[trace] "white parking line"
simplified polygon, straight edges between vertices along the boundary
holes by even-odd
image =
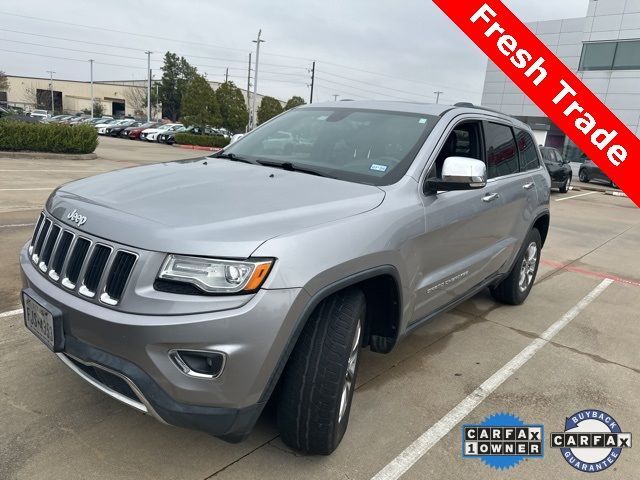
[[[605,290],[614,281],[608,278],[603,281],[537,338],[463,400],[417,439],[373,477],[372,480],[397,480],[461,421],[494,391],[530,359],[560,331]]]
[[[23,227],[36,225],[33,223],[27,223],[25,224],[14,224],[4,225],[0,225],[0,228],[6,228]]]
[[[593,192],[589,192],[572,196],[568,197],[565,197],[560,199],[556,199],[557,202],[585,196],[594,194],[598,193],[602,193],[603,192],[595,191],[591,191]]]
[[[52,190],[56,188],[55,185],[54,187],[40,188],[16,188],[0,189],[0,191],[31,191],[48,190]]]
[[[21,314],[23,313],[23,309],[15,309],[17,310],[13,310],[0,313],[0,318],[3,318]]]

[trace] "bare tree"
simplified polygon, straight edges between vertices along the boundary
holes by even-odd
[[[128,105],[134,109],[134,115],[142,117],[146,115],[147,103],[147,92],[146,87],[140,86],[132,86],[125,89],[124,97]],[[156,118],[159,113],[157,109],[155,93],[152,88],[151,103],[151,117]]]
[[[9,89],[9,83],[8,78],[4,71],[0,70],[0,91],[3,92],[7,92]]]
[[[33,84],[25,87],[24,92],[22,97],[22,101],[36,108],[38,102],[37,89]]]

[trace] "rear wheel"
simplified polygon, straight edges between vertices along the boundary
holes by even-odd
[[[512,305],[518,305],[523,303],[529,295],[537,274],[540,258],[542,243],[540,233],[535,227],[529,234],[525,242],[525,247],[516,260],[512,270],[508,276],[499,284],[491,289],[492,296],[500,302]]]
[[[590,179],[586,171],[584,170],[580,170],[579,173],[579,180],[584,183],[588,183],[590,180]]]
[[[355,288],[345,290],[332,295],[320,304],[309,319],[292,354],[283,376],[278,405],[278,424],[283,441],[292,448],[313,454],[330,454],[337,448],[346,430],[354,391],[365,316],[365,297],[361,291]]]
[[[569,190],[571,183],[572,179],[572,175],[569,175],[562,186],[559,189],[560,193],[567,193]]]

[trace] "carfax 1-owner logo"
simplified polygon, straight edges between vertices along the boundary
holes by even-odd
[[[481,424],[473,425],[463,425],[462,430],[462,451],[463,457],[480,459],[487,465],[496,469],[506,469],[514,467],[526,458],[542,458],[544,445],[544,429],[542,425],[527,425],[521,419],[514,415],[506,413],[500,413],[489,416]]]
[[[551,447],[560,449],[565,460],[575,469],[584,472],[597,472],[607,469],[618,460],[623,450],[631,447],[631,433],[624,433],[615,419],[605,412],[593,409],[578,412],[566,418],[564,432],[552,433],[550,439]]]

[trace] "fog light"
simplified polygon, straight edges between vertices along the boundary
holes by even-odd
[[[180,371],[189,376],[199,378],[205,378],[210,379],[218,377],[222,372],[225,362],[225,354],[218,352],[214,352],[203,350],[170,350],[169,356]]]

